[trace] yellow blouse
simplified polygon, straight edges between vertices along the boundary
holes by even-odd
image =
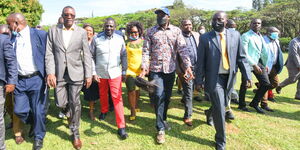
[[[126,47],[127,55],[127,59],[128,67],[126,73],[126,75],[134,76],[134,77],[138,76],[141,72],[142,53],[143,41],[145,40],[141,40],[139,43],[133,44],[130,42],[127,43]]]

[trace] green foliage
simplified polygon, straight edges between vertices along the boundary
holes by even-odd
[[[291,38],[289,37],[284,37],[279,39],[281,45],[282,51],[288,51],[288,47],[289,43],[291,40]]]
[[[0,3],[0,24],[6,24],[6,17],[10,14],[16,12],[22,13],[26,18],[29,25],[33,27],[39,24],[40,20],[41,20],[41,16],[44,11],[41,4],[40,4],[38,0],[1,0]]]

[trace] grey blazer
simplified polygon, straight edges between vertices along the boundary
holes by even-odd
[[[210,31],[200,36],[199,48],[198,53],[198,59],[195,70],[196,74],[196,85],[203,84],[206,92],[210,93],[215,91],[218,76],[220,61],[221,63],[221,47],[218,41],[215,31]],[[235,78],[239,66],[241,72],[247,79],[251,79],[251,70],[246,58],[246,54],[242,46],[239,32],[235,31],[226,30],[226,43],[229,60],[230,69],[229,70],[229,76],[227,84],[226,92],[227,100],[232,90]]]
[[[285,65],[286,65],[287,68],[300,68],[300,37],[298,37],[294,38],[294,39],[290,41],[289,45],[288,58]]]
[[[45,55],[46,71],[47,75],[50,74],[55,74],[58,81],[62,81],[66,68],[69,76],[72,81],[81,81],[87,78],[92,77],[92,59],[87,38],[87,34],[85,30],[80,27],[75,25],[73,33],[68,46],[69,47],[65,47],[62,35],[63,24],[52,26],[49,30],[47,41],[46,56]]]

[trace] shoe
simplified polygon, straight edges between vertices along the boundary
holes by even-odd
[[[203,101],[202,100],[199,96],[196,96],[192,99],[199,102]]]
[[[238,109],[239,109],[246,112],[250,112],[250,111],[246,106],[242,107],[239,106]]]
[[[58,118],[63,119],[64,119],[65,115],[61,110],[58,115]]]
[[[192,119],[190,118],[185,118],[187,119],[183,119],[184,123],[188,126],[193,126],[192,121]]]
[[[261,108],[266,110],[267,111],[274,112],[274,110],[267,106],[261,106]]]
[[[157,142],[158,144],[162,144],[165,143],[165,132],[163,131],[159,131],[156,138],[157,138]]]
[[[124,139],[128,138],[128,134],[126,133],[125,128],[119,128],[118,130],[118,134],[122,140],[126,140]]]
[[[110,106],[109,108],[109,112],[113,112],[114,110],[114,106]]]
[[[239,104],[239,101],[236,99],[231,99],[231,102],[237,104]]]
[[[182,98],[180,102],[183,104],[185,103],[184,99]]]
[[[226,111],[225,115],[225,119],[232,120],[236,119],[235,118],[231,110],[227,111]]]
[[[33,125],[31,125],[28,135],[29,139],[30,138],[34,137],[34,129]]]
[[[266,114],[265,113],[262,108],[258,107],[260,106],[255,105],[252,103],[250,103],[249,106],[255,109],[258,113],[262,114]]]
[[[91,120],[95,120],[94,112],[93,111],[89,111],[89,117]]]
[[[99,118],[99,120],[105,120],[105,118],[107,114],[108,113],[100,113]]]
[[[13,122],[11,122],[5,126],[5,130],[8,130],[12,128],[13,126]]]
[[[256,93],[258,89],[253,89],[253,93]]]
[[[213,119],[211,115],[209,110],[204,110],[204,112],[206,116],[206,122],[209,126],[213,126]]]
[[[35,140],[33,146],[33,150],[41,150],[43,146],[43,140]]]
[[[171,129],[171,128],[168,122],[167,121],[163,121],[165,127],[165,131],[166,130],[170,131]]]
[[[282,89],[280,86],[277,86],[275,90],[276,90],[277,94],[280,94]]]
[[[24,142],[24,138],[21,136],[16,136],[15,139],[16,144],[20,144]]]
[[[268,100],[272,102],[276,102],[277,101],[273,98],[268,98]]]
[[[182,90],[177,90],[177,94],[182,95]]]
[[[80,139],[81,138],[75,138],[73,142],[73,147],[77,150],[81,149],[82,145],[82,143]]]
[[[296,97],[293,99],[300,100],[300,98],[298,97]]]
[[[136,120],[136,116],[131,116],[130,115],[129,120],[132,121]]]

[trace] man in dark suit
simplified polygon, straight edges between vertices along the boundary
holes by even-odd
[[[3,113],[4,111],[5,95],[14,91],[16,82],[17,82],[17,65],[16,58],[15,54],[13,50],[12,44],[8,35],[0,34],[0,150],[5,150],[5,132],[4,117]]]
[[[12,32],[12,40],[14,45],[14,49],[16,53],[18,69],[18,81],[14,92],[15,98],[14,112],[23,122],[31,124],[34,137],[34,141],[33,150],[40,150],[43,146],[43,140],[46,132],[45,123],[45,114],[44,110],[45,100],[45,94],[46,94],[44,78],[45,72],[45,65],[44,61],[46,46],[47,32],[28,27],[25,17],[19,13],[13,13],[8,16],[6,21],[9,27]]]
[[[203,87],[208,95],[212,105],[208,114],[212,113],[214,125],[216,130],[215,141],[216,139],[216,149],[220,150],[225,149],[226,145],[225,126],[225,106],[227,105],[230,94],[233,89],[234,78],[237,72],[237,67],[239,67],[241,71],[247,78],[247,82],[249,87],[251,86],[251,75],[250,68],[247,62],[245,52],[242,47],[239,33],[235,31],[226,30],[225,27],[227,20],[227,16],[225,12],[218,12],[213,15],[212,23],[213,31],[206,33],[200,37],[198,56],[198,59],[196,67],[196,87],[199,91]]]

